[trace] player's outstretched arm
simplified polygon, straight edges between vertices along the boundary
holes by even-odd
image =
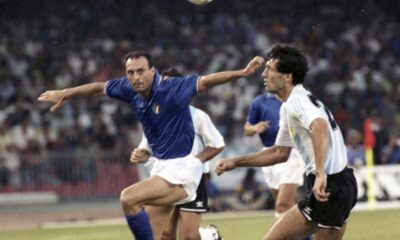
[[[201,92],[201,91],[214,86],[223,84],[236,79],[243,77],[249,76],[255,73],[257,69],[261,67],[265,61],[263,57],[258,56],[254,58],[253,58],[244,69],[238,70],[229,71],[225,71],[214,73],[207,75],[201,77],[198,84],[198,91]]]
[[[50,108],[51,113],[63,105],[64,101],[72,98],[89,96],[104,95],[105,93],[104,91],[105,83],[91,83],[72,88],[68,88],[60,90],[48,90],[41,94],[38,98],[39,101],[46,102],[51,102],[55,104]]]
[[[220,175],[226,171],[228,171],[238,167],[254,167],[269,166],[287,161],[292,147],[279,146],[275,145],[272,147],[262,151],[255,154],[247,155],[240,157],[219,160],[215,168],[215,174]]]

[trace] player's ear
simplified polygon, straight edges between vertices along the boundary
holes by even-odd
[[[289,83],[293,83],[293,77],[292,73],[287,73],[289,74],[284,74],[285,82]]]

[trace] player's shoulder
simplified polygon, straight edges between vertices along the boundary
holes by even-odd
[[[202,110],[191,105],[190,106],[190,111],[193,118],[209,118],[209,115],[205,112]]]
[[[280,102],[274,94],[268,93],[263,93],[265,94],[261,94],[257,96],[256,96],[253,102],[255,104],[263,103],[266,104],[264,103],[276,102]]]
[[[311,92],[306,89],[300,84],[294,87],[291,93],[286,102],[287,102],[288,105],[299,102],[300,101],[308,101],[309,97],[311,94]]]
[[[131,87],[130,83],[127,77],[125,76],[121,77],[115,78],[114,79],[110,79],[105,82],[105,87],[106,89],[110,87],[115,88],[115,87],[124,88],[122,89],[128,88],[134,90]]]

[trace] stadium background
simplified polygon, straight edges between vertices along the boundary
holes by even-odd
[[[331,109],[345,136],[351,158],[350,164],[361,172],[366,171],[362,139],[364,119],[372,120],[376,143],[374,149],[374,164],[383,168],[376,171],[379,179],[379,172],[390,172],[389,186],[381,187],[378,200],[395,203],[399,200],[400,126],[400,3],[395,1],[307,1],[217,0],[206,6],[195,6],[183,0],[85,1],[0,1],[0,210],[3,217],[1,229],[36,227],[44,222],[111,217],[119,217],[118,196],[122,188],[138,180],[144,172],[129,162],[130,151],[141,141],[141,127],[129,106],[104,98],[95,98],[69,102],[56,113],[48,113],[49,105],[37,103],[36,98],[45,89],[61,88],[113,78],[124,74],[121,61],[125,53],[132,49],[147,49],[151,51],[160,70],[173,66],[185,73],[198,72],[203,75],[215,71],[239,68],[255,55],[264,55],[269,48],[277,43],[293,44],[305,50],[310,61],[310,70],[305,85]],[[206,111],[224,136],[227,146],[221,157],[257,151],[261,147],[258,138],[245,138],[242,133],[248,106],[255,95],[263,92],[262,82],[259,74],[253,77],[215,88],[193,100],[193,104]],[[222,200],[234,198],[234,190],[242,178],[245,170],[241,169],[223,177],[213,178],[222,194]],[[365,190],[359,197],[361,203],[367,199]],[[365,188],[366,180],[359,185]]]

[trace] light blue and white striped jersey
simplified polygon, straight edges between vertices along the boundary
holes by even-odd
[[[310,126],[313,121],[318,118],[322,118],[327,121],[329,128],[329,139],[327,155],[325,161],[324,169],[326,174],[332,174],[337,173],[343,170],[348,163],[346,149],[341,131],[330,111],[324,106],[322,102],[315,98],[310,91],[306,90],[300,83],[293,88],[286,102],[283,103],[280,112],[280,129],[277,136],[276,145],[287,146],[295,146],[299,151],[306,165],[306,174],[315,173],[315,159],[313,146],[312,142]]]

